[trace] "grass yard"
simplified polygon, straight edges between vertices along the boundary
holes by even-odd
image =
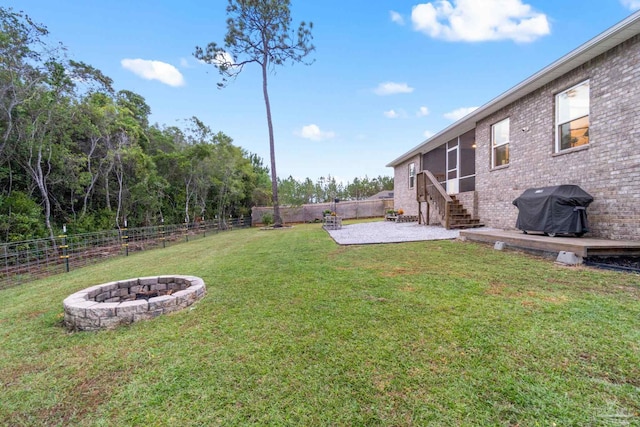
[[[443,241],[348,247],[338,247],[317,224],[273,231],[239,230],[107,262],[0,292],[0,425],[159,426],[259,425],[506,426],[611,426],[640,425],[640,276],[557,265],[553,262],[471,243]],[[204,278],[208,295],[191,309],[110,331],[69,333],[61,326],[63,298],[83,288],[112,280],[160,274],[188,274]]]

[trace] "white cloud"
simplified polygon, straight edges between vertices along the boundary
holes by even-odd
[[[429,3],[419,4],[413,7],[411,17],[414,29],[424,33],[431,37],[451,41],[460,41],[473,42],[503,40],[508,39],[518,42],[531,42],[540,37],[550,33],[550,24],[545,14],[534,11],[530,5],[522,3],[522,0],[450,0],[440,0]],[[638,3],[638,0],[623,0],[630,2]]]
[[[433,131],[427,130],[423,132],[423,136],[427,139],[428,139],[435,135],[435,133]]]
[[[391,21],[400,25],[404,25],[405,24],[404,19],[401,14],[395,11],[391,10],[392,11],[389,11]]]
[[[385,117],[392,119],[397,118],[399,117],[399,113],[392,109],[388,111],[386,111],[383,113]]]
[[[335,133],[330,131],[326,132],[321,130],[318,126],[314,124],[309,124],[311,125],[303,126],[300,131],[295,132],[295,134],[303,138],[308,139],[315,141],[323,141],[321,140],[331,139],[335,137]]]
[[[423,117],[429,115],[430,111],[429,110],[426,106],[421,106],[416,114],[419,117]]]
[[[621,1],[623,5],[631,10],[635,10],[640,9],[640,0],[623,0]]]
[[[377,88],[375,88],[373,92],[378,95],[382,96],[395,94],[406,93],[412,93],[414,90],[414,88],[410,87],[405,83],[385,82],[379,84]]]
[[[157,80],[165,84],[176,87],[185,85],[183,76],[177,68],[170,64],[159,61],[139,59],[123,59],[121,62],[122,67],[131,71],[135,74],[147,80]]]
[[[477,109],[479,107],[462,107],[450,112],[444,114],[444,117],[450,120],[455,121],[456,121],[464,117]]]
[[[191,66],[187,58],[181,57],[180,60],[180,67],[183,68],[191,68]]]

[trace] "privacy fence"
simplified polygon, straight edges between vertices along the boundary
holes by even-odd
[[[282,206],[280,210],[284,223],[297,223],[320,222],[323,217],[323,212],[327,210],[335,211],[337,216],[347,219],[374,218],[384,216],[387,210],[393,209],[393,199],[377,199],[373,200],[352,201],[333,203],[306,204],[299,206]],[[254,226],[263,224],[263,215],[266,213],[273,213],[273,207],[254,207],[252,210],[252,223]]]
[[[127,256],[131,252],[165,247],[169,245],[204,237],[209,234],[251,226],[250,221],[244,218],[230,218],[224,221],[216,220],[174,225],[164,225],[114,230],[93,233],[60,235],[53,239],[41,239],[8,243],[0,245],[0,289],[27,282],[39,278],[75,269],[116,256]]]

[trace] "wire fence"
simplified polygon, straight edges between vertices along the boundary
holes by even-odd
[[[0,290],[25,283],[33,280],[83,267],[115,256],[127,256],[131,252],[160,248],[173,244],[185,242],[204,237],[209,234],[252,226],[250,218],[230,218],[223,221],[218,220],[197,222],[185,224],[161,225],[69,235],[65,234],[57,236],[53,239],[40,239],[1,244],[0,250]]]

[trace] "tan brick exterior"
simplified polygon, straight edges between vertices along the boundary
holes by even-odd
[[[421,170],[421,156],[417,155],[409,160],[394,168],[394,209],[402,209],[406,215],[418,215],[418,204],[416,200],[416,189],[414,183],[414,188],[409,187],[409,163],[415,163],[416,169],[416,173]]]
[[[477,123],[476,130],[476,190],[478,194],[478,215],[487,226],[509,229],[514,229],[518,210],[511,202],[527,188],[566,184],[577,184],[594,197],[594,201],[587,210],[590,224],[590,236],[607,238],[640,240],[640,38],[637,36]],[[555,94],[587,79],[590,83],[590,141],[587,146],[579,147],[554,155]],[[508,117],[510,118],[510,162],[508,166],[490,169],[490,125]]]

